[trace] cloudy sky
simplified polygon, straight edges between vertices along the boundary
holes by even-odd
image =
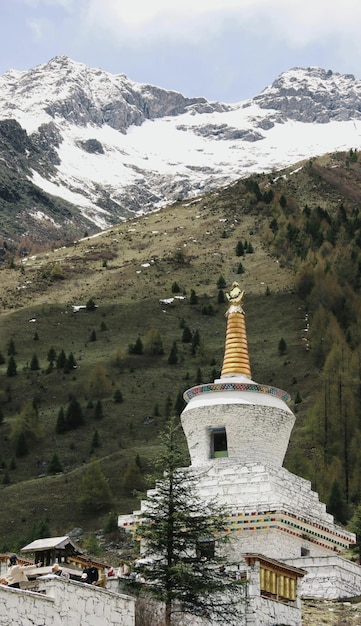
[[[330,0],[0,0],[0,75],[9,69],[24,70],[46,62],[56,55],[66,55],[76,61],[114,73],[124,73],[132,80],[178,91],[187,96],[203,96],[210,100],[236,102],[258,94],[282,72],[296,66],[318,66],[341,73],[353,74],[361,80],[361,0],[344,0],[337,2]]]

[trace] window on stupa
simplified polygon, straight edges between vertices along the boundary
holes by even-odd
[[[206,539],[202,540],[199,540],[197,543],[196,554],[198,559],[213,559],[215,555],[215,544],[214,540]]]
[[[211,430],[211,458],[215,458],[228,457],[227,438],[225,426],[220,428],[214,429]]]

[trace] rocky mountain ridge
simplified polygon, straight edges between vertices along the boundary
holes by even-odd
[[[77,63],[61,55],[28,71],[10,70],[0,77],[0,208],[4,214],[3,235],[10,237],[24,235],[41,240],[73,240],[85,232],[93,233],[136,215],[157,209],[165,204],[188,199],[256,173],[271,171],[319,154],[361,147],[361,83],[351,75],[341,75],[318,68],[295,68],[282,74],[260,94],[247,101],[233,104],[210,102],[203,98],[187,98],[179,93],[133,82],[123,74],[115,75]]]

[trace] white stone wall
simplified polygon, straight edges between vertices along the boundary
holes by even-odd
[[[309,549],[311,556],[327,554],[334,549],[342,550],[355,541],[355,535],[335,525],[333,516],[327,513],[325,504],[319,501],[318,494],[312,490],[310,482],[292,474],[283,468],[268,467],[263,464],[243,464],[227,459],[217,459],[218,463],[209,463],[200,467],[185,469],[197,474],[197,487],[200,498],[206,501],[214,499],[233,516],[235,521],[232,525],[232,534],[240,543],[238,552],[258,552],[274,558],[286,558],[301,556],[301,547]],[[237,523],[237,516],[249,515],[250,524]],[[276,538],[274,533],[268,527],[276,524],[281,527]],[[272,518],[266,512],[274,512],[276,521],[266,521]],[[253,525],[253,531],[248,529]],[[255,523],[251,524],[254,516]]]
[[[19,590],[0,585],[0,626],[135,626],[135,601],[130,596],[117,594],[110,591],[75,581],[68,582],[56,576],[50,576],[39,579],[39,588],[45,590],[46,594],[35,592]]]
[[[307,575],[301,580],[300,591],[302,597],[307,597],[327,599],[331,600],[359,596],[361,595],[361,567],[355,563],[336,555],[332,556],[312,557],[304,557],[297,559],[287,559],[286,563],[293,566],[303,568],[307,571]]]
[[[228,447],[228,460],[236,459],[243,463],[255,463],[259,462],[281,468],[286,453],[295,418],[285,405],[285,410],[276,407],[253,404],[215,404],[203,406],[198,406],[192,409],[192,399],[181,417],[182,424],[187,440],[192,466],[197,466],[209,462],[211,457],[211,428],[225,427],[226,431]],[[220,459],[214,459],[215,463]]]

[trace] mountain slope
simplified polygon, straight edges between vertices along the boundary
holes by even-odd
[[[190,98],[152,86],[134,83],[124,75],[114,75],[76,63],[65,57],[58,57],[27,72],[9,71],[0,78],[0,119],[17,121],[26,133],[22,138],[26,147],[20,160],[13,145],[10,150],[7,136],[0,132],[0,191],[0,208],[7,217],[7,234],[26,233],[33,239],[60,241],[78,237],[80,232],[96,232],[130,217],[154,210],[170,202],[193,197],[254,173],[270,172],[307,158],[333,151],[361,147],[360,103],[361,83],[349,75],[343,76],[317,68],[296,68],[283,74],[254,99],[234,104],[209,102],[202,98]],[[23,202],[17,205],[17,178],[24,195]],[[42,201],[38,201],[34,187],[41,189]]]
[[[179,395],[198,381],[209,382],[218,376],[222,364],[226,323],[218,281],[222,276],[228,290],[233,280],[238,280],[246,292],[245,306],[252,375],[257,382],[274,385],[290,393],[297,419],[287,456],[287,468],[311,480],[326,502],[333,477],[345,484],[341,427],[347,414],[348,426],[349,502],[359,502],[358,423],[357,394],[349,395],[354,383],[354,368],[359,362],[358,327],[360,271],[360,224],[358,219],[360,159],[354,152],[328,155],[274,173],[241,180],[215,192],[144,215],[66,247],[24,258],[1,270],[0,304],[1,308],[0,351],[5,361],[0,367],[0,407],[4,418],[0,428],[0,476],[11,479],[1,486],[4,514],[0,522],[0,543],[31,533],[30,525],[47,517],[53,533],[62,535],[75,525],[91,530],[104,525],[105,511],[83,512],[77,502],[83,475],[91,461],[98,458],[114,495],[114,510],[125,513],[138,507],[131,490],[135,487],[126,475],[135,476],[134,464],[138,456],[144,478],[157,451],[157,436],[170,413],[180,412]],[[41,430],[35,439],[29,434],[29,455],[16,456],[17,427],[36,403]],[[78,429],[57,433],[56,427],[61,407],[66,410],[72,397],[80,401],[85,421]],[[324,435],[324,367],[328,359],[328,397],[332,398],[342,379],[345,406],[334,400],[329,415],[327,448]],[[75,358],[77,367],[49,366],[49,349]],[[7,376],[9,341],[15,342],[16,376]],[[65,471],[54,478],[46,472],[55,452]],[[184,326],[201,339],[198,347],[183,340]],[[161,340],[163,352],[152,353],[148,347],[154,338]],[[295,275],[307,271],[302,289],[295,290]],[[135,355],[130,349],[140,337],[145,353]],[[17,519],[20,501],[33,515]],[[168,359],[175,343],[178,362],[169,365]],[[91,297],[97,306],[94,310],[82,310]],[[96,417],[95,407],[100,399],[103,417]],[[325,350],[339,351],[331,363]],[[281,338],[286,344],[286,353],[278,350]],[[121,391],[123,402],[114,401],[116,392]],[[193,289],[199,302],[190,304]],[[36,354],[39,369],[31,367]],[[99,446],[92,446],[96,430]],[[320,304],[323,312],[321,319],[316,309]],[[239,241],[245,248],[238,256]]]

